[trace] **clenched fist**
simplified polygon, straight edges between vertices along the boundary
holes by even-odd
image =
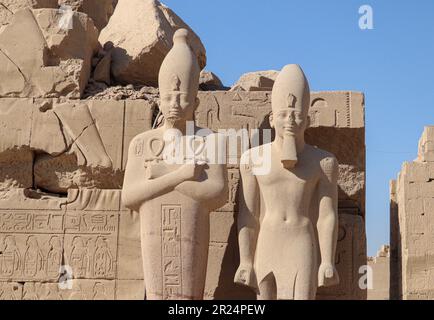
[[[258,288],[256,276],[254,269],[252,264],[240,264],[240,265],[235,275],[234,282],[238,284],[244,285],[250,287],[256,291],[257,292],[258,292]]]
[[[318,275],[318,285],[319,287],[324,286],[324,287],[331,286],[339,284],[339,276],[337,271],[334,265],[330,263],[322,263],[319,268]]]

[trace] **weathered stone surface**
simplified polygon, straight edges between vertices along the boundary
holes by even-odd
[[[109,86],[111,83],[111,52],[109,52],[100,60],[99,61],[94,70],[93,75],[93,80],[97,82],[101,82],[104,83]]]
[[[194,34],[188,26],[170,9],[156,0],[119,0],[113,15],[108,24],[101,32],[99,40],[103,45],[107,42],[112,42],[114,46],[112,57],[112,74],[116,81],[122,84],[137,84],[150,85],[156,87],[158,83],[158,74],[162,61],[173,45],[172,39],[175,31],[180,28],[189,28],[192,38],[192,48],[198,57],[201,69],[206,65],[206,51],[198,36]]]
[[[142,282],[143,281],[131,280],[117,280],[116,283],[116,300],[144,300],[145,294],[144,286]]]
[[[204,70],[202,70],[200,74],[199,85],[199,90],[204,91],[211,91],[224,90],[225,88],[223,84],[219,78],[212,72]]]
[[[390,300],[400,300],[402,296],[402,283],[401,256],[402,256],[400,242],[401,242],[400,227],[400,223],[398,214],[397,193],[397,185],[396,180],[391,180],[390,183],[390,241],[390,273],[389,292]]]
[[[424,131],[419,141],[418,156],[418,161],[425,162],[434,162],[434,126],[429,126],[424,128]]]
[[[23,298],[23,285],[19,283],[15,282],[0,282],[0,300],[5,301],[18,300],[22,300]]]
[[[1,99],[0,104],[0,194],[15,188],[31,188],[33,185],[33,175],[32,170],[34,157],[29,147],[32,127],[32,99]]]
[[[143,278],[142,256],[140,238],[140,217],[139,213],[127,210],[125,211],[121,211],[119,230],[118,265],[118,273],[117,278],[120,280],[135,280],[136,282],[140,282],[140,292],[144,291]]]
[[[59,6],[69,6],[74,11],[82,12],[87,14],[93,21],[96,27],[100,30],[104,28],[107,24],[114,11],[114,0],[58,0]]]
[[[57,0],[0,0],[0,33],[4,27],[9,24],[12,19],[13,15],[20,10],[26,8],[32,8],[36,9],[41,8],[57,8]]]
[[[368,265],[371,269],[370,270],[372,273],[372,288],[368,288],[367,293],[367,300],[389,300],[390,298],[389,290],[390,286],[390,250],[389,246],[382,246],[382,248],[378,251],[377,256],[368,259]]]
[[[52,109],[42,113],[36,106],[34,110],[35,118],[40,120],[39,125],[44,122],[53,124],[50,126],[44,125],[39,128],[35,126],[31,147],[36,148],[40,151],[35,161],[35,184],[43,189],[58,193],[65,193],[69,188],[82,187],[95,187],[107,189],[117,188],[121,184],[122,178],[121,168],[122,164],[122,140],[124,116],[124,102],[110,101],[104,102],[97,100],[84,103],[73,102],[60,104],[54,103]],[[49,137],[53,139],[51,144],[44,144],[47,140],[47,134],[46,127],[54,133]],[[52,148],[58,146],[57,150]]]
[[[144,100],[135,100],[131,101],[127,101],[125,108],[125,116],[123,142],[123,158],[122,169],[125,170],[126,163],[128,158],[128,150],[130,143],[134,137],[145,130],[149,130],[152,129],[153,123],[153,118],[154,110],[156,107],[154,103]]]
[[[14,14],[11,22],[0,35],[0,61],[3,66],[0,70],[0,96],[7,97],[65,97],[78,99],[82,94],[90,76],[92,55],[99,49],[98,32],[93,23],[85,14],[75,12],[72,16],[73,29],[61,29],[59,23],[61,17],[56,9],[23,9]]]
[[[271,91],[275,81],[280,71],[270,70],[268,71],[262,71],[252,72],[242,75],[238,81],[232,86],[231,91],[239,91],[237,90],[246,91]]]
[[[391,278],[390,292],[392,299],[434,299],[434,285],[432,271],[434,263],[434,252],[432,248],[434,230],[432,221],[434,209],[434,185],[432,179],[432,173],[434,169],[434,164],[430,158],[431,127],[426,127],[419,144],[419,157],[413,162],[405,162],[396,182],[396,186],[391,193],[391,209],[390,213],[392,222],[391,229],[393,233],[391,237],[391,246],[392,252],[391,263],[394,279]]]
[[[317,295],[317,299],[322,300],[329,300],[333,299],[344,300],[365,300],[367,296],[367,290],[359,287],[359,280],[362,275],[360,271],[362,267],[367,265],[365,223],[363,217],[350,213],[349,215],[345,209],[339,209],[339,223],[338,242],[336,254],[336,263],[340,278],[340,282],[338,286],[327,288],[319,288]]]

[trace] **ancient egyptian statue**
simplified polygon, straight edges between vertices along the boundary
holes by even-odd
[[[301,68],[297,65],[288,65],[283,68],[274,85],[272,92],[272,112],[270,116],[271,127],[275,129],[275,139],[272,143],[248,150],[241,156],[241,187],[240,191],[238,223],[240,255],[240,265],[235,276],[235,282],[249,286],[256,290],[258,299],[315,299],[317,287],[337,284],[339,280],[334,261],[337,239],[338,218],[337,213],[337,191],[338,163],[333,155],[325,151],[305,143],[304,133],[308,125],[308,111],[310,103],[309,85]],[[271,152],[271,164],[269,172],[265,174],[255,174],[253,152]]]
[[[189,45],[189,34],[187,30],[181,29],[174,34],[174,45],[163,61],[159,75],[159,85],[161,100],[160,109],[164,117],[164,124],[160,127],[140,134],[131,141],[122,194],[122,200],[125,206],[132,210],[140,212],[142,253],[146,294],[146,299],[203,299],[209,244],[209,216],[210,212],[224,205],[227,199],[227,175],[225,166],[207,162],[206,155],[188,152],[190,145],[193,149],[196,144],[196,133],[204,130],[193,125],[194,133],[189,133],[188,127],[194,119],[194,112],[199,103],[197,96],[200,70],[197,60]],[[178,153],[175,161],[166,157],[173,152],[166,152],[172,140],[166,138],[168,132],[179,133],[176,145],[185,147],[172,150]],[[200,135],[204,141],[218,141],[218,135],[211,132],[206,136]]]

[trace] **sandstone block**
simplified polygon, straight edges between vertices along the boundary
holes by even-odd
[[[140,284],[139,292],[143,292],[143,273],[142,258],[140,236],[140,218],[139,213],[131,211],[121,211],[120,216],[119,235],[118,258],[118,273],[117,278],[120,280],[134,280]],[[138,293],[134,293],[135,296]],[[132,290],[130,293],[133,294]]]
[[[339,223],[338,242],[336,256],[336,262],[337,268],[340,278],[340,283],[336,286],[328,288],[318,288],[317,299],[323,300],[334,299],[365,300],[367,291],[359,287],[360,268],[367,264],[366,251],[366,237],[364,225],[364,219],[359,216],[339,213]]]
[[[0,35],[0,62],[4,67],[0,69],[0,96],[7,97],[65,97],[78,99],[82,94],[90,76],[92,55],[99,49],[98,32],[89,18],[84,13],[74,13],[71,18],[73,29],[61,28],[61,16],[56,9],[23,9],[14,14],[11,22]]]
[[[424,131],[421,137],[419,142],[418,155],[418,160],[422,162],[434,162],[434,126],[428,126],[424,128]]]
[[[368,266],[370,266],[372,271],[372,288],[368,288],[367,293],[367,300],[389,300],[390,298],[389,288],[390,282],[390,257],[388,251],[380,251],[377,256],[373,258],[368,261]]]
[[[110,41],[114,46],[112,57],[112,73],[116,82],[123,84],[137,84],[157,86],[158,82],[158,73],[163,60],[173,45],[172,39],[175,31],[180,28],[189,29],[192,36],[193,50],[198,57],[199,63],[202,69],[206,64],[206,51],[199,37],[170,9],[156,0],[119,0],[113,15],[108,24],[101,32],[99,39],[102,45]]]
[[[32,8],[36,9],[41,8],[57,8],[57,0],[2,0],[0,3],[0,32],[6,25],[10,23],[14,14],[20,10],[26,8]]]
[[[242,75],[238,81],[232,86],[231,91],[235,91],[239,90],[244,91],[271,91],[275,81],[280,71],[271,70],[269,71],[262,71],[252,72]]]
[[[204,70],[202,70],[200,74],[199,86],[199,90],[204,91],[209,91],[224,90],[225,88],[223,84],[219,78],[212,72]]]
[[[98,30],[103,29],[107,24],[114,11],[115,3],[113,0],[58,0],[59,6],[69,6],[74,11],[82,12],[87,14],[93,21]]]
[[[116,283],[116,300],[144,300],[145,294],[144,286],[143,284],[143,280],[117,280]]]

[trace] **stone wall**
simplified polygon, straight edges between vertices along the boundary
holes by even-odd
[[[138,133],[151,129],[157,105],[154,100],[70,100],[27,98],[2,98],[0,102],[0,244],[0,299],[142,299],[144,295],[140,245],[139,215],[122,207],[120,197],[129,141]],[[341,282],[338,286],[319,290],[318,299],[366,299],[366,292],[358,288],[359,267],[366,264],[365,199],[364,97],[360,92],[319,92],[312,94],[311,125],[306,134],[307,142],[334,153],[339,161],[339,239],[336,259]],[[236,231],[237,197],[239,174],[237,164],[228,167],[230,191],[228,204],[211,214],[211,233],[205,299],[251,299],[256,298],[249,289],[233,284],[233,278],[239,261]],[[196,124],[214,129],[269,128],[270,92],[217,92],[200,92],[201,103],[196,113]],[[71,266],[73,271],[72,287],[60,290],[58,286],[61,265]]]
[[[368,288],[367,295],[367,300],[389,300],[390,298],[389,287],[390,289],[390,247],[387,245],[383,245],[375,257],[368,257],[368,265],[370,269],[372,277],[372,287]]]
[[[419,143],[418,156],[416,160],[404,163],[396,181],[396,187],[393,185],[391,203],[391,247],[392,251],[391,262],[391,296],[395,299],[426,299],[430,300],[434,298],[434,250],[432,245],[434,232],[433,226],[434,196],[434,127],[430,126],[425,128]]]

